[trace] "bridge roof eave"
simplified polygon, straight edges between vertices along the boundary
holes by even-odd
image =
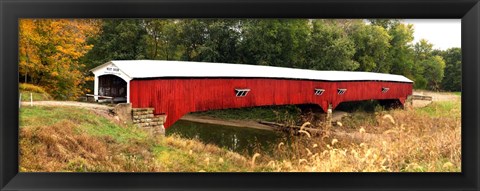
[[[173,78],[190,77],[202,77],[251,78],[271,78],[294,79],[318,80],[329,81],[387,81],[413,83],[413,81],[401,75],[388,74],[368,72],[344,71],[322,71],[280,67],[254,65],[240,64],[216,63],[203,62],[177,61],[151,60],[113,60],[90,70],[94,73],[104,67],[112,64],[119,68],[123,73],[132,79],[139,78],[161,78],[169,77]]]

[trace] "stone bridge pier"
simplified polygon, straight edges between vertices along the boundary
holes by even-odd
[[[165,134],[165,129],[164,124],[166,120],[167,115],[154,115],[154,108],[132,108],[131,103],[119,103],[114,108],[114,113],[119,117],[121,121],[126,121],[124,122],[131,123],[138,127],[150,130],[158,134]]]

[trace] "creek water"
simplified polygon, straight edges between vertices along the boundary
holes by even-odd
[[[207,124],[183,120],[179,120],[169,128],[166,131],[166,136],[170,136],[176,134],[183,138],[192,139],[196,139],[207,144],[213,144],[241,154],[246,154],[251,155],[256,152],[272,153],[274,148],[281,142],[285,142],[286,138],[285,133],[244,127],[234,127],[221,125]]]

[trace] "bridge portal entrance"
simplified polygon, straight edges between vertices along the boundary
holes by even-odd
[[[106,96],[113,97],[113,101],[116,102],[126,102],[127,100],[127,82],[125,81],[121,78],[114,75],[103,75],[98,77],[99,81],[98,95],[102,96]]]

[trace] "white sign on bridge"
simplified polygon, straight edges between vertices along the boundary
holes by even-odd
[[[121,73],[120,71],[119,68],[112,66],[111,67],[107,67],[104,72],[106,74],[110,74],[119,75],[120,77]]]

